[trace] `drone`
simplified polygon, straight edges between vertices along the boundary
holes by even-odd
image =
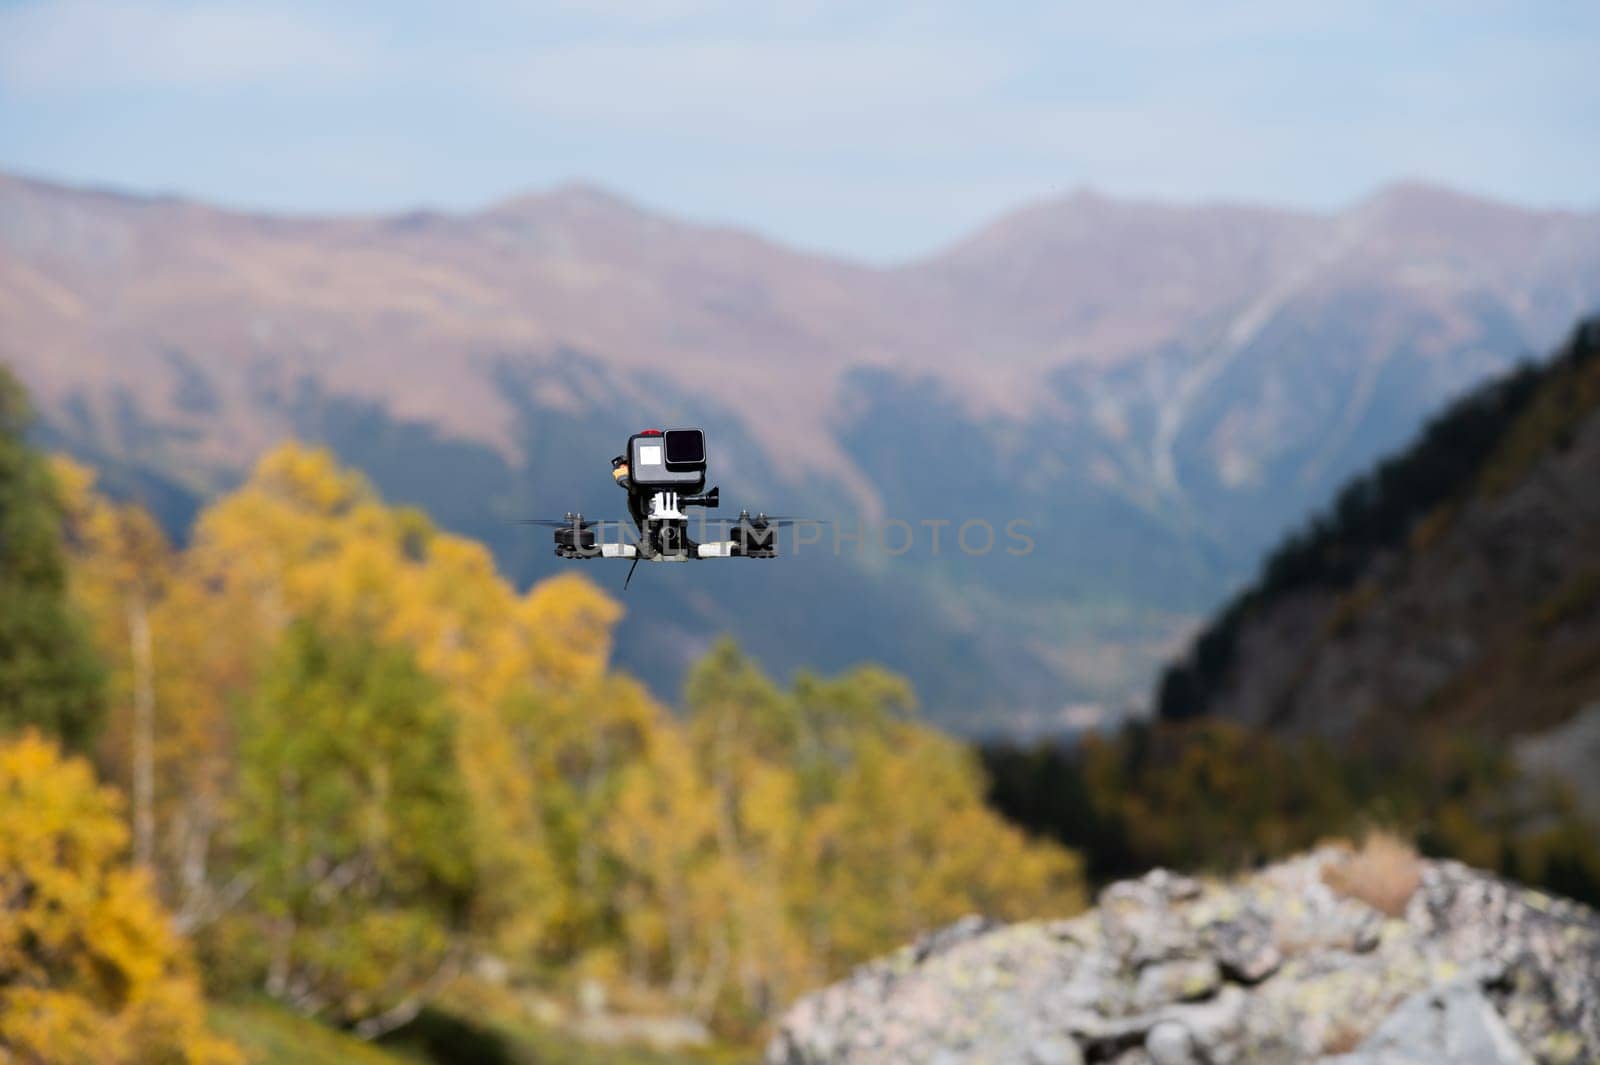
[[[580,513],[568,512],[560,519],[524,519],[520,523],[553,528],[555,554],[562,559],[586,560],[600,558],[633,560],[624,583],[625,590],[639,561],[674,562],[735,558],[770,559],[778,557],[777,529],[800,523],[822,524],[813,519],[741,511],[736,521],[700,518],[700,531],[713,524],[725,527],[727,539],[695,541],[690,535],[687,508],[717,509],[721,500],[717,486],[706,490],[707,451],[704,431],[695,427],[664,430],[646,429],[629,437],[625,453],[611,460],[614,481],[626,490],[628,510],[637,536],[627,537],[621,520],[589,520]],[[620,535],[613,540],[604,535],[607,526],[618,526]]]

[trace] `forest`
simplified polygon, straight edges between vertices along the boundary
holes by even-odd
[[[1052,744],[987,746],[981,753],[991,781],[991,801],[1008,819],[1081,854],[1090,883],[1101,884],[1158,866],[1224,874],[1260,865],[1335,839],[1356,839],[1377,831],[1412,841],[1426,855],[1455,859],[1573,898],[1600,905],[1600,835],[1594,822],[1557,783],[1538,779],[1518,766],[1504,745],[1470,735],[1428,734],[1403,751],[1353,751],[1315,738],[1278,736],[1222,720],[1135,723],[1115,733],[1088,737],[1072,748]]]
[[[1015,822],[1079,850],[1092,883],[1137,873],[1153,865],[1229,871],[1290,854],[1333,836],[1356,836],[1375,828],[1398,832],[1430,855],[1454,858],[1571,897],[1600,904],[1600,825],[1569,779],[1518,758],[1518,739],[1568,720],[1600,696],[1600,656],[1595,655],[1600,592],[1592,532],[1598,515],[1581,487],[1593,485],[1594,453],[1579,444],[1600,422],[1600,320],[1581,321],[1554,358],[1526,364],[1463,395],[1428,423],[1414,442],[1348,483],[1329,506],[1267,556],[1256,581],[1237,595],[1164,673],[1154,718],[1075,745],[992,746],[984,752],[995,806]],[[1274,654],[1295,663],[1277,694],[1276,714],[1308,688],[1309,655],[1333,647],[1393,602],[1420,602],[1435,612],[1387,614],[1382,658],[1401,659],[1444,621],[1457,624],[1473,648],[1459,669],[1414,688],[1409,699],[1390,687],[1371,714],[1345,730],[1246,724],[1228,716],[1229,683],[1271,670]],[[1538,489],[1546,507],[1520,523],[1484,519],[1513,509],[1517,489]],[[1457,583],[1402,580],[1409,567],[1443,558]],[[1284,620],[1320,596],[1327,606],[1307,635]],[[1520,570],[1541,580],[1494,585],[1483,575]],[[1558,463],[1572,463],[1575,488],[1554,479]],[[1578,549],[1558,554],[1563,521]],[[1337,715],[1351,699],[1342,699],[1316,705]],[[1359,681],[1362,665],[1340,665],[1340,674]],[[1472,550],[1491,562],[1473,571]]]
[[[728,639],[705,649],[674,709],[609,664],[620,604],[579,574],[514,589],[479,543],[441,531],[419,510],[386,505],[364,478],[321,451],[288,442],[267,454],[244,483],[203,510],[183,543],[170,542],[145,510],[99,492],[95,470],[29,447],[27,401],[14,381],[0,375],[0,899],[0,1043],[26,1062],[242,1061],[242,1050],[208,1021],[207,1004],[268,1002],[368,1040],[432,1019],[582,1001],[590,1012],[690,1017],[730,1045],[747,1045],[781,1006],[859,962],[971,911],[1011,917],[1074,913],[1086,903],[1083,869],[1071,850],[1031,839],[987,807],[984,772],[969,748],[917,722],[915,695],[903,679],[872,666],[778,684]]]
[[[1509,373],[1467,392],[1430,419],[1412,445],[1344,485],[1331,505],[1282,541],[1266,558],[1256,581],[1225,605],[1196,640],[1189,658],[1166,668],[1156,697],[1158,715],[1172,721],[1201,716],[1209,709],[1223,673],[1237,659],[1239,631],[1245,618],[1264,603],[1313,587],[1349,589],[1381,553],[1402,547],[1430,518],[1436,523],[1450,519],[1450,505],[1476,489],[1498,492],[1524,474],[1533,457],[1552,448],[1568,446],[1579,421],[1600,406],[1595,368],[1600,359],[1600,332],[1592,321],[1580,321],[1562,350],[1548,363],[1524,362]]]

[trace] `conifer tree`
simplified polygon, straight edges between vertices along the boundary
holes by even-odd
[[[24,390],[4,367],[0,367],[0,731],[31,725],[62,740],[68,747],[83,750],[95,734],[101,718],[103,673],[84,626],[68,602],[61,541],[62,511],[45,461],[23,439],[31,417]]]

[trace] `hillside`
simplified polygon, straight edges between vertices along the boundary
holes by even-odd
[[[1079,703],[1115,708],[1148,689],[1149,678],[1279,533],[1348,476],[1408,437],[1437,404],[1554,341],[1563,324],[1600,303],[1600,215],[1524,210],[1429,187],[1395,186],[1333,215],[1229,205],[1170,206],[1078,194],[1024,208],[928,260],[883,270],[792,251],[747,234],[656,217],[595,188],[569,187],[468,213],[336,218],[269,217],[0,176],[0,354],[33,390],[45,420],[42,440],[97,464],[114,490],[146,500],[174,533],[284,435],[326,442],[395,500],[421,504],[449,528],[483,539],[519,582],[554,572],[547,544],[506,524],[513,516],[616,509],[604,464],[623,436],[645,424],[697,421],[710,429],[723,496],[774,509],[863,519],[1029,521],[1039,546],[1030,558],[931,556],[926,532],[912,556],[800,560],[748,573],[650,574],[630,591],[618,658],[667,695],[716,633],[736,629],[774,670],[878,659],[913,676],[935,718],[971,731],[1056,731]]]
[[[1588,725],[1600,698],[1600,320],[1581,325],[1555,359],[1492,383],[1463,398],[1432,422],[1417,442],[1345,489],[1335,507],[1271,555],[1257,584],[1240,596],[1198,640],[1190,658],[1167,674],[1160,711],[1169,720],[1209,715],[1289,735],[1317,735],[1367,749],[1413,740],[1419,732],[1472,734],[1497,742],[1521,738],[1521,751],[1543,770],[1565,773],[1586,790],[1599,753]],[[1538,738],[1559,728],[1567,743]]]
[[[1325,848],[1232,882],[1205,882],[1159,870],[1106,888],[1095,911],[1071,920],[1004,925],[971,917],[867,966],[792,1008],[767,1052],[768,1065],[859,1065],[908,1061],[1191,1065],[1198,1063],[1361,1065],[1414,1062],[1496,1065],[1595,1061],[1600,1052],[1600,915],[1583,906],[1518,887],[1459,864]]]

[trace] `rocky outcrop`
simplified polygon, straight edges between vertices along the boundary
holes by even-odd
[[[1457,863],[1422,861],[1418,887],[1395,917],[1332,889],[1323,874],[1342,852],[1330,847],[1225,885],[1159,871],[1105,889],[1095,910],[1070,920],[1002,925],[971,917],[860,969],[844,981],[804,999],[785,1016],[767,1051],[767,1065],[860,1065],[902,1062],[1163,1065],[1321,1062],[1325,1065],[1391,1065],[1402,1062],[1504,1063],[1600,1061],[1600,915],[1580,905],[1522,888]]]

